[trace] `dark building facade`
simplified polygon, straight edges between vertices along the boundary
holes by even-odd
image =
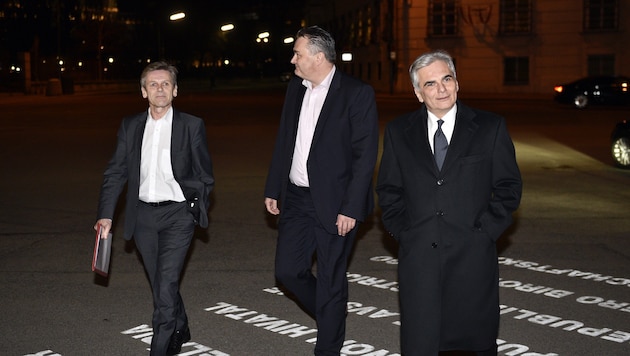
[[[590,75],[605,74],[630,75],[630,28],[627,20],[630,16],[630,2],[623,0],[556,0],[552,1],[534,0],[309,0],[307,7],[307,24],[318,24],[331,30],[337,39],[340,51],[352,54],[352,60],[348,62],[339,61],[342,67],[371,84],[380,91],[410,92],[411,88],[407,68],[417,56],[429,50],[444,49],[454,57],[462,92],[520,94],[531,93],[535,94],[552,93],[554,85]]]

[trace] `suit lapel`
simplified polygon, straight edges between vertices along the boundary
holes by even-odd
[[[475,113],[468,107],[458,102],[458,106],[454,130],[444,163],[442,170],[447,170],[453,162],[457,161],[457,160],[473,138],[474,134],[478,128],[478,126],[474,121]]]
[[[408,117],[408,125],[405,132],[406,141],[410,148],[409,152],[413,152],[414,156],[411,162],[415,162],[422,163],[428,170],[437,170],[434,159],[428,139],[428,128],[427,123],[428,115],[426,107],[424,105],[418,110]]]
[[[336,70],[333,77],[327,94],[325,99],[316,125],[312,143],[316,143],[321,134],[326,121],[332,116],[331,113],[332,110],[337,107],[337,99],[340,97],[339,92],[341,88],[341,81],[342,73]]]
[[[289,108],[288,113],[288,119],[293,120],[291,127],[292,131],[290,136],[294,140],[297,134],[297,130],[302,106],[303,99],[306,92],[306,87],[302,84],[302,80],[297,78],[293,80],[300,81],[295,85],[298,85],[298,90],[293,91],[289,90],[289,92],[295,92],[296,94],[293,99],[293,105]]]
[[[142,147],[143,137],[146,124],[146,120],[148,119],[148,113],[146,112],[143,114],[138,115],[137,119],[137,123],[134,134],[133,139],[133,152],[137,155],[138,165],[139,165],[140,158]]]
[[[130,189],[136,189],[135,193],[137,193],[139,188],[140,173],[141,157],[143,137],[147,119],[149,114],[145,111],[143,114],[139,114],[135,119],[135,127],[131,127],[128,139],[130,144],[129,151],[129,176],[128,176]]]
[[[182,142],[183,142],[184,128],[183,122],[181,118],[181,113],[177,110],[173,108],[172,128],[171,137],[171,160],[173,156],[173,153],[174,148],[179,148]]]

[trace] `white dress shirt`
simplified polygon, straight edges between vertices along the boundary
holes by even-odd
[[[452,109],[448,112],[441,118],[444,122],[442,125],[442,130],[450,146],[451,139],[454,129],[457,110],[457,105],[454,105]],[[428,114],[428,140],[430,144],[432,152],[434,152],[434,135],[438,128],[438,122],[439,118],[429,111]]]
[[[185,197],[181,188],[174,177],[171,161],[171,140],[173,113],[173,110],[171,107],[163,118],[157,120],[153,119],[149,111],[143,137],[141,153],[140,174],[139,199],[145,202],[151,202],[174,201],[180,202],[185,201]]]
[[[302,84],[307,88],[302,103],[299,119],[295,146],[293,156],[292,164],[289,176],[291,182],[298,186],[305,187],[309,187],[309,180],[308,176],[307,163],[314,134],[318,119],[331,84],[336,69],[334,66],[330,72],[320,84],[314,87],[310,81],[303,80]]]

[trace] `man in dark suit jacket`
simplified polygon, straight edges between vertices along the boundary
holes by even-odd
[[[133,237],[140,253],[152,288],[154,311],[152,320],[153,332],[151,356],[179,354],[182,344],[190,339],[187,316],[179,291],[179,280],[194,232],[195,225],[206,228],[208,224],[209,195],[214,185],[211,159],[208,151],[205,126],[202,119],[180,112],[172,107],[172,102],[177,93],[177,68],[164,62],[156,62],[148,65],[141,75],[141,93],[150,102],[148,111],[124,119],[119,129],[116,150],[105,171],[99,202],[97,220],[94,229],[101,228],[101,235],[106,237],[112,226],[112,220],[118,198],[126,183],[127,189],[124,238],[129,240]]]
[[[439,51],[419,56],[409,70],[417,98],[425,105],[417,111],[401,116],[387,125],[384,137],[384,148],[376,188],[385,228],[399,243],[399,279],[401,311],[401,346],[403,355],[436,356],[439,351],[456,350],[474,351],[479,355],[496,355],[499,318],[498,289],[498,270],[496,241],[512,222],[511,215],[520,203],[522,184],[513,146],[504,119],[494,114],[470,108],[457,101],[458,84],[453,61],[447,53]],[[446,158],[435,161],[441,151]]]
[[[378,147],[378,120],[373,88],[335,69],[335,42],[327,32],[316,26],[301,29],[297,34],[291,63],[295,65],[295,77],[289,82],[276,143],[265,189],[265,206],[272,215],[280,215],[275,267],[277,280],[295,296],[305,309],[315,318],[318,329],[315,355],[339,355],[345,336],[345,323],[348,288],[346,276],[347,262],[357,230],[357,222],[363,221],[373,208],[372,180]],[[311,271],[314,253],[317,261],[317,278]]]

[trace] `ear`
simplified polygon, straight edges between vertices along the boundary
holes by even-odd
[[[326,60],[325,56],[323,52],[318,52],[316,56],[318,63],[322,63],[326,61]]]
[[[178,87],[176,84],[173,90],[173,97],[176,97],[177,95]]]
[[[146,99],[148,96],[148,94],[145,88],[143,87],[141,87],[141,91],[142,97]]]
[[[414,88],[414,93],[421,104],[422,103],[424,102],[423,96],[422,98],[421,91],[419,90]]]

